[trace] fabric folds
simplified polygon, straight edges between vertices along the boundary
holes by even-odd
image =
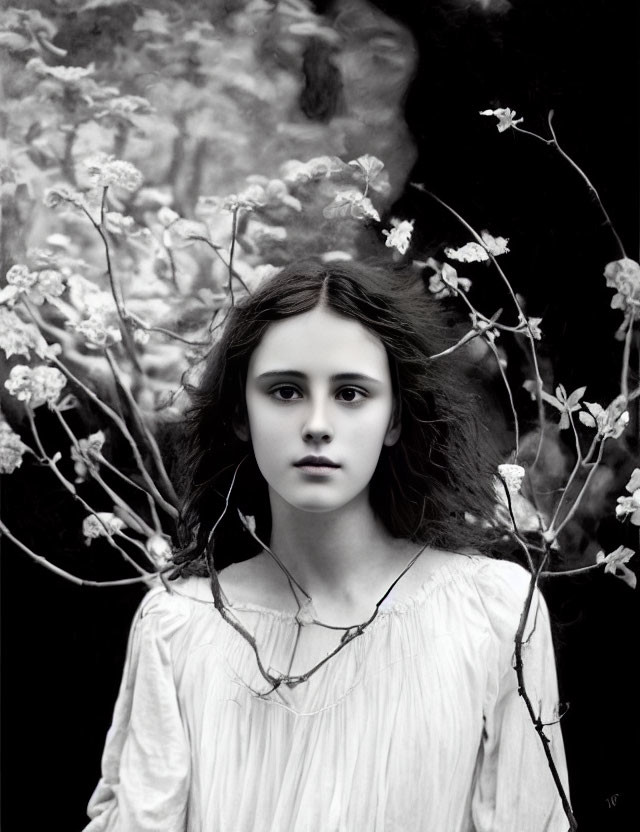
[[[172,594],[160,587],[147,594],[134,620],[124,674],[104,752],[102,777],[89,803],[89,832],[408,832],[566,832],[567,823],[541,744],[519,692],[513,664],[514,639],[529,586],[529,575],[519,566],[478,556],[453,555],[410,599],[387,598],[374,622],[304,684],[271,692],[259,673],[251,647],[214,610],[207,580],[192,578],[176,583]],[[551,751],[566,788],[567,772],[557,713],[557,682],[547,609],[541,595],[536,593],[525,632],[524,665],[526,688],[547,727]],[[257,640],[264,665],[282,671],[295,641],[296,623],[288,614],[248,604],[232,607]]]

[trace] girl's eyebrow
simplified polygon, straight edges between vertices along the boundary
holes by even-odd
[[[359,372],[343,372],[330,377],[330,382],[349,381],[360,381],[375,384],[381,384],[382,382],[375,378]],[[259,380],[283,376],[305,380],[307,377],[305,373],[295,370],[282,369],[284,370],[275,370],[262,373],[256,378]]]

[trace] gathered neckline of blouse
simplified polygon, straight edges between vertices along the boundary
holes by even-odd
[[[457,553],[465,559],[449,563],[443,562],[427,576],[423,582],[410,594],[398,597],[394,597],[393,591],[381,604],[378,610],[377,617],[386,616],[405,613],[424,603],[427,598],[440,586],[455,580],[470,571],[471,567],[479,565],[487,560],[498,560],[486,556]],[[233,611],[253,613],[268,616],[274,619],[284,621],[296,621],[296,612],[281,610],[251,602],[236,601],[232,602],[227,600],[226,607]],[[179,596],[210,606],[214,605],[213,600],[207,600],[176,591]],[[208,579],[203,578],[207,583],[207,589],[209,584]]]

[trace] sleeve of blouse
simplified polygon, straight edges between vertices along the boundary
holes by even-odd
[[[179,599],[171,595],[162,587],[148,593],[135,616],[130,635],[124,671],[111,727],[108,733],[102,759],[102,776],[89,802],[88,813],[91,820],[84,832],[183,832],[186,828],[187,805],[190,771],[190,755],[181,716],[173,674],[170,639],[173,634],[184,622],[187,614]]]
[[[494,561],[487,564],[478,583],[491,626],[494,648],[488,695],[485,705],[483,738],[478,759],[472,805],[472,816],[476,832],[568,832],[569,825],[542,746],[523,699],[519,694],[514,662],[514,639],[528,590],[530,575],[516,564]],[[525,632],[525,644],[522,651],[525,686],[535,711],[541,715],[550,744],[551,753],[568,797],[568,778],[561,730],[558,721],[558,692],[555,661],[547,607],[542,595],[536,590]]]

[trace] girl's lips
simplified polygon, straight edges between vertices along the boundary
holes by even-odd
[[[326,457],[314,456],[306,456],[294,464],[297,467],[312,470],[329,470],[339,468],[339,465]]]

